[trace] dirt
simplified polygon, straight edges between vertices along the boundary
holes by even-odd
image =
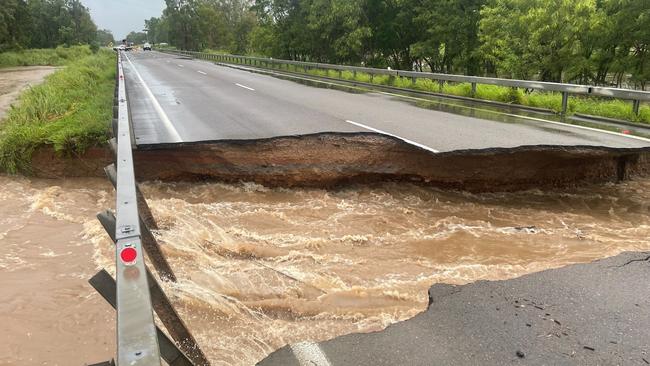
[[[106,147],[95,147],[87,149],[83,154],[76,154],[72,156],[63,156],[54,152],[52,146],[45,146],[36,150],[32,156],[32,175],[39,178],[57,179],[62,178],[104,177],[105,178],[104,167],[114,162],[114,158],[112,152]]]
[[[135,154],[136,173],[141,180],[215,180],[229,182],[250,181],[269,186],[294,187],[331,187],[354,183],[370,183],[382,181],[408,181],[441,188],[459,189],[476,192],[497,191],[515,191],[536,188],[570,187],[586,183],[600,183],[621,181],[633,176],[644,176],[650,173],[650,149],[620,149],[578,146],[528,146],[524,147],[458,151],[434,154],[387,136],[371,133],[356,134],[323,133],[311,135],[275,138],[263,140],[224,141],[151,146],[141,146]]]
[[[22,91],[31,86],[39,84],[49,75],[58,69],[58,67],[38,66],[32,67],[0,68],[0,121],[4,118],[11,105],[18,97]]]

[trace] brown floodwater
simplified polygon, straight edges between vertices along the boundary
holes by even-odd
[[[462,284],[478,280],[506,279],[545,269],[612,256],[626,250],[650,250],[650,179],[552,192],[530,191],[517,193],[471,194],[396,183],[349,187],[335,190],[266,188],[255,184],[185,183],[146,183],[142,188],[161,229],[156,234],[180,282],[163,286],[214,365],[252,365],[282,345],[307,340],[320,341],[347,333],[376,331],[423,311],[427,305],[427,289],[436,282]],[[114,349],[113,312],[84,282],[100,267],[113,271],[113,246],[93,216],[101,209],[113,206],[113,190],[104,180],[45,181],[0,176],[0,237],[5,251],[0,257],[0,319],[6,330],[0,343],[0,365],[80,364],[109,358]]]

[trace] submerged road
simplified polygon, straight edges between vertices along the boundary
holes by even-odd
[[[393,136],[433,152],[533,145],[580,145],[634,148],[650,146],[650,140],[527,117],[520,117],[498,113],[480,113],[481,118],[429,109],[415,105],[413,99],[377,92],[355,92],[351,89],[335,89],[325,83],[318,87],[279,78],[217,65],[208,62],[155,52],[127,53],[125,68],[128,94],[136,143],[142,145],[219,140],[245,140],[329,132],[353,133],[358,132],[375,132]]]

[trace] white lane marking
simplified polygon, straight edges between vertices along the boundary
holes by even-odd
[[[527,116],[504,112],[500,112],[492,110],[457,104],[441,102],[436,100],[410,96],[361,87],[354,86],[301,77],[294,75],[265,70],[266,74],[275,75],[288,75],[296,79],[310,81],[328,85],[339,85],[353,89],[367,91],[369,90],[375,93],[401,98],[429,102],[433,102],[472,110],[486,112],[494,114],[520,118],[529,120],[562,126],[566,127],[580,129],[633,139],[646,142],[650,142],[650,138],[647,138],[630,134],[625,134],[617,132],[568,123],[552,121],[534,117]],[[258,70],[242,67],[232,67],[232,65],[227,65],[225,66],[245,71],[252,70]],[[439,97],[444,98],[444,95]]]
[[[629,134],[625,134],[611,131],[584,126],[561,122],[551,121],[539,118],[515,114],[511,113],[501,112],[485,109],[448,103],[444,103],[442,104],[456,106],[477,111],[488,112],[499,115],[503,115],[513,117],[556,125],[602,133],[634,139],[646,142],[650,142],[650,139],[639,136]],[[372,91],[381,94],[397,97],[421,101],[426,101],[430,102],[434,100],[403,95],[388,92]]]
[[[301,342],[299,343],[290,345],[294,355],[298,361],[301,366],[331,366],[331,364],[327,358],[325,354],[317,344],[312,342]]]
[[[155,97],[153,94],[128,56],[126,58],[145,90],[161,120],[172,138],[177,142],[182,142],[183,140]]]
[[[184,66],[180,64],[177,64],[177,66],[183,68]]]
[[[439,153],[440,151],[419,143],[413,141],[381,130],[359,123],[350,120],[346,120],[345,122],[376,132],[382,134],[397,138],[407,143],[429,151],[435,153]]]
[[[254,91],[256,90],[247,86],[242,85],[238,83],[235,84],[235,85],[240,87],[243,88],[253,91]]]
[[[202,71],[196,71],[199,73],[203,75],[207,75],[208,74]]]

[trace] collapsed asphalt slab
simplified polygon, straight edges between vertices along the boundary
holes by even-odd
[[[650,365],[650,253],[624,253],[617,256],[587,264],[580,264],[541,272],[506,281],[482,281],[462,286],[436,284],[429,289],[430,304],[428,310],[409,320],[395,324],[380,332],[365,334],[352,334],[309,346],[304,353],[305,347],[286,346],[270,355],[258,365],[405,365],[494,365],[515,364],[538,365]]]

